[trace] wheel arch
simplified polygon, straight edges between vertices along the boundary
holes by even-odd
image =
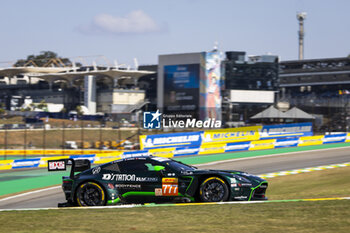
[[[85,183],[92,182],[93,182],[99,185],[103,190],[104,191],[106,200],[105,201],[105,206],[110,198],[109,196],[109,192],[108,194],[107,190],[104,184],[96,180],[92,179],[87,179],[85,180],[80,180],[75,186],[73,196],[72,194],[73,199],[73,203],[77,205],[78,205],[77,200],[77,191],[80,186]]]
[[[228,196],[229,198],[231,196],[231,192],[230,183],[228,182],[228,178],[226,176],[219,174],[204,174],[198,177],[198,181],[195,194],[195,197],[198,201],[199,199],[199,197],[200,187],[203,182],[204,181],[209,178],[212,177],[217,177],[223,180],[227,186],[228,190]]]

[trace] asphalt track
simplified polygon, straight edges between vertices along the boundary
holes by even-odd
[[[286,154],[278,154],[256,157],[242,158],[223,161],[217,161],[199,165],[197,167],[201,169],[219,169],[240,170],[255,174],[261,174],[310,167],[333,164],[340,163],[350,162],[350,147],[346,148],[332,148],[320,150],[293,152]],[[57,207],[57,203],[65,201],[63,193],[59,185],[44,190],[33,192],[29,195],[25,194],[21,196],[17,196],[16,198],[9,197],[4,199],[0,199],[0,209],[11,209],[34,208],[38,208]]]

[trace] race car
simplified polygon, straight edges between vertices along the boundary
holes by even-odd
[[[71,169],[70,176],[64,176],[62,186],[67,203],[62,203],[58,205],[59,207],[66,206],[97,206],[121,204],[158,203],[181,202],[211,202],[234,201],[267,200],[265,193],[268,186],[267,181],[259,177],[244,172],[229,170],[201,170],[189,165],[168,158],[149,156],[141,156],[121,159],[91,168],[90,161],[86,159],[78,160],[68,159],[52,161],[48,161],[48,171],[66,170],[67,165],[72,165]]]

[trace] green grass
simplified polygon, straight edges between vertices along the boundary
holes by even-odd
[[[38,211],[22,211],[0,212],[0,232],[130,232],[265,232],[350,232],[350,200],[330,200],[328,201],[300,202],[279,202],[252,204],[219,205],[156,207],[144,207],[128,209],[106,209],[102,210],[82,209],[42,210]],[[321,171],[272,178],[268,179],[269,183],[268,196],[270,200],[333,197],[339,197],[350,196],[350,167],[344,167]]]
[[[267,179],[269,183],[267,194],[270,200],[292,199],[309,198],[343,197],[350,196],[350,167],[345,167],[341,168],[337,168],[321,171],[315,171],[307,173],[298,174],[294,175],[283,176],[272,178]]]
[[[83,210],[57,210],[23,211],[4,212],[0,213],[0,228],[2,232],[125,232],[283,232],[350,232],[350,200],[341,201],[302,202],[284,203],[267,203],[250,205],[190,206],[162,207],[147,207],[127,209]]]

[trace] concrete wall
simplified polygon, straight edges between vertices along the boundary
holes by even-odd
[[[122,107],[127,106],[134,105],[141,101],[145,101],[145,91],[141,90],[129,90],[115,89],[112,91],[107,91],[101,92],[97,94],[97,110],[98,112],[102,112],[111,113],[111,105],[117,105],[124,106]]]

